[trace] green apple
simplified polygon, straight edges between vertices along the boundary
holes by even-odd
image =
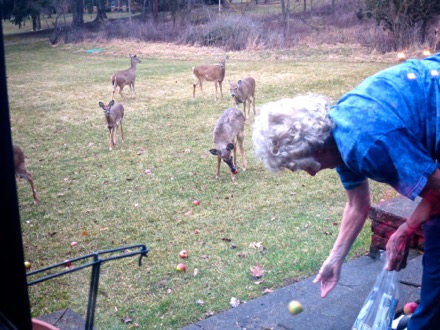
[[[295,300],[292,300],[288,305],[288,309],[291,315],[296,315],[302,312],[303,311],[303,307],[301,303]]]

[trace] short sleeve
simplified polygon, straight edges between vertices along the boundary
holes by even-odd
[[[338,170],[342,183],[346,189],[352,189],[360,184],[359,180],[363,176],[373,180],[391,185],[394,189],[403,195],[413,200],[420,194],[426,184],[429,177],[433,174],[436,169],[436,164],[428,152],[418,140],[406,129],[399,129],[387,133],[369,147],[365,149],[366,153],[362,155],[362,159],[352,159],[343,167]]]

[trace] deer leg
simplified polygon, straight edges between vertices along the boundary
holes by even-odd
[[[242,161],[242,165],[243,171],[246,171],[246,162],[244,154],[244,134],[242,133],[238,135],[237,138],[240,150],[241,157]]]
[[[26,171],[26,178],[30,185],[32,190],[34,202],[34,205],[37,205],[39,201],[37,196],[36,191],[34,187],[32,175],[30,172]]]
[[[195,98],[197,84],[198,86],[200,82],[200,80],[197,80],[197,82],[195,78],[195,82],[193,84],[193,98]]]
[[[124,137],[123,132],[122,121],[120,125],[121,127],[121,132],[122,144],[124,141]]]
[[[216,175],[216,179],[218,179],[220,175],[220,169],[221,161],[221,157],[218,156],[217,159],[217,168]]]
[[[113,139],[112,128],[109,128],[109,134],[110,138],[109,145],[109,150],[112,151],[112,149],[113,143],[112,145]]]
[[[216,81],[214,82],[215,86],[215,98],[217,101],[217,95],[218,91],[217,82]]]
[[[219,84],[219,86],[221,98],[223,98],[222,89],[222,81],[221,81],[217,84]]]
[[[244,109],[243,107],[243,112],[245,119],[245,121],[247,121],[246,106],[246,100],[244,100],[243,105]]]
[[[34,203],[34,205],[37,205],[39,201],[37,196],[35,188],[33,182],[32,174],[29,172],[27,170],[24,164],[25,163],[22,163],[16,171],[16,173],[18,177],[26,179],[29,183],[31,187],[33,195]]]
[[[114,126],[113,133],[113,146],[116,146],[117,134],[118,126],[117,124],[115,128]]]
[[[135,92],[135,87],[134,82],[132,82],[131,87],[131,96],[133,97],[134,95],[134,99],[136,97]]]

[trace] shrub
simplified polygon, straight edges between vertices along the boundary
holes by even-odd
[[[260,43],[264,43],[264,37],[261,25],[250,17],[246,16],[227,16],[217,18],[204,25],[198,26],[190,26],[186,29],[185,29],[181,38],[181,43],[195,45],[219,47],[228,50],[241,50],[246,49],[248,45],[252,45],[256,46],[254,42]]]

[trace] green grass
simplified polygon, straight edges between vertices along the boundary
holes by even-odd
[[[248,170],[239,172],[235,183],[230,180],[226,166],[222,166],[220,180],[214,179],[216,159],[207,151],[213,147],[212,130],[222,111],[233,104],[227,90],[227,79],[236,80],[250,74],[257,80],[257,105],[308,91],[322,93],[336,99],[367,76],[390,65],[384,62],[354,61],[344,55],[330,62],[316,50],[304,50],[303,55],[287,50],[278,57],[277,52],[229,53],[223,99],[215,101],[213,83],[204,83],[205,95],[192,98],[191,67],[202,62],[212,63],[221,52],[217,50],[137,43],[84,44],[50,47],[46,39],[24,39],[9,35],[5,42],[10,110],[13,141],[25,151],[41,203],[33,207],[30,187],[24,180],[17,181],[26,261],[31,260],[34,270],[77,256],[136,243],[147,245],[152,250],[139,268],[135,257],[106,263],[102,266],[95,326],[99,329],[130,329],[120,320],[129,315],[140,329],[176,329],[229,308],[231,296],[246,301],[260,296],[265,288],[276,289],[316,273],[336,238],[345,201],[345,194],[334,171],[323,171],[313,179],[305,173],[269,173],[253,156],[251,144],[251,125],[246,126],[245,147]],[[32,315],[37,316],[69,307],[85,317],[90,272],[86,270],[30,287]],[[110,75],[129,66],[128,52],[138,54],[143,62],[138,65],[135,99],[115,97],[125,105],[124,144],[120,141],[111,153],[108,149],[108,131],[98,101],[108,102],[111,97]],[[368,224],[351,251],[350,258],[366,253],[369,247],[370,230]],[[186,273],[177,273],[178,253],[182,248],[190,251]],[[260,262],[266,271],[261,283],[252,279],[249,268]],[[372,197],[376,202],[390,192],[386,187],[372,183]],[[103,52],[92,54],[85,50],[99,47],[105,48]],[[252,247],[252,242],[261,242],[265,249]],[[202,201],[199,207],[193,205],[194,198]],[[71,250],[71,241],[77,241],[79,245]]]

